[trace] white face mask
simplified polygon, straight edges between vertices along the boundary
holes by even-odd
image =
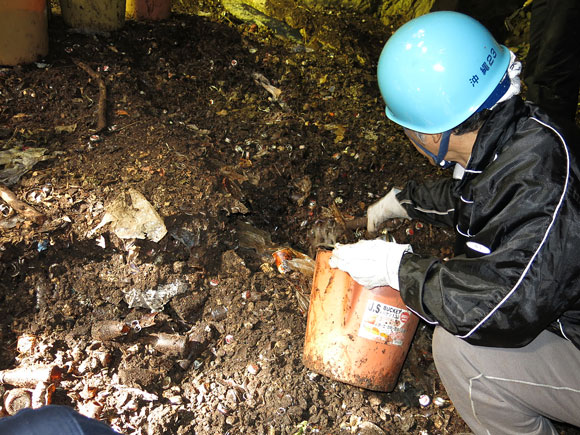
[[[508,67],[507,71],[510,81],[510,86],[504,95],[497,101],[496,105],[502,102],[507,100],[515,95],[520,94],[521,86],[521,81],[519,76],[522,70],[522,65],[514,53],[510,50],[510,63]],[[495,104],[492,108],[492,111],[495,106]]]

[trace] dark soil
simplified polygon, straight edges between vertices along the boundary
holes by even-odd
[[[278,271],[272,252],[286,246],[313,258],[318,247],[367,237],[364,230],[342,231],[342,222],[365,215],[365,209],[394,186],[413,179],[449,176],[431,166],[407,144],[401,131],[385,118],[375,76],[376,61],[389,32],[374,20],[335,12],[326,23],[340,39],[305,46],[279,39],[264,29],[226,19],[175,14],[170,20],[150,24],[128,22],[122,30],[106,35],[86,35],[67,31],[58,15],[51,18],[51,54],[39,64],[0,69],[0,150],[45,148],[47,157],[7,187],[47,217],[39,226],[3,204],[0,228],[0,369],[24,368],[30,373],[36,365],[56,365],[64,371],[60,382],[38,386],[48,392],[41,401],[67,405],[106,422],[124,434],[207,434],[396,433],[435,434],[470,432],[452,407],[436,373],[430,350],[431,328],[421,323],[394,392],[381,393],[350,386],[313,373],[302,364],[307,301],[313,277],[303,270]],[[118,195],[130,202],[130,188],[143,194],[163,220],[168,232],[160,241],[119,237],[120,227],[110,223],[95,230]],[[412,243],[416,252],[428,255],[451,256],[452,233],[407,221],[389,222],[389,232],[399,242]],[[107,129],[96,133],[99,86],[78,61],[92,68],[107,85]],[[127,295],[156,295],[171,289],[180,291],[145,307],[131,306]],[[422,394],[436,401],[424,407],[418,401]],[[4,384],[5,391],[19,385]]]

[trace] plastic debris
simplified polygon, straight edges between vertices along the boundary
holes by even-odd
[[[40,252],[47,250],[49,245],[49,240],[45,239],[40,241],[37,244],[37,251]]]
[[[217,306],[211,310],[211,315],[213,319],[217,321],[222,320],[227,316],[227,311],[228,311],[227,307],[223,306]]]
[[[447,400],[446,400],[441,397],[436,397],[435,399],[434,397],[433,404],[437,407],[443,407],[447,405]]]
[[[130,308],[138,307],[150,309],[153,312],[162,311],[166,303],[172,298],[189,290],[187,284],[181,281],[177,281],[172,283],[159,286],[157,289],[150,289],[146,290],[132,289],[124,292],[124,298]]]
[[[247,249],[253,249],[260,255],[265,254],[272,255],[275,261],[278,271],[283,274],[293,271],[297,271],[308,277],[312,276],[314,272],[315,264],[314,260],[308,256],[291,248],[277,245],[272,242],[270,236],[267,232],[254,228],[249,223],[238,224],[238,231],[240,246]]]
[[[152,206],[142,194],[134,189],[129,189],[129,191],[121,194],[106,208],[106,212],[100,224],[89,233],[89,237],[99,229],[109,223],[113,223],[113,231],[120,239],[131,239],[133,238],[142,239],[146,238],[154,242],[158,242],[167,234],[167,230],[163,220]]]
[[[238,236],[239,238],[240,247],[247,249],[254,249],[258,254],[266,253],[269,255],[278,249],[279,249],[279,246],[273,243],[270,236],[266,231],[255,228],[251,224],[244,222],[237,225]]]
[[[194,216],[190,215],[183,215],[181,216],[173,216],[168,226],[170,227],[169,232],[172,238],[181,243],[189,249],[200,246],[206,235],[209,225],[207,218],[199,215]]]
[[[314,260],[306,255],[299,252],[291,248],[282,248],[272,254],[275,260],[277,268],[280,273],[285,274],[293,270],[297,271],[307,276],[313,276],[315,265]]]
[[[285,248],[277,251],[272,254],[275,260],[276,265],[279,272],[283,274],[290,272],[290,267],[287,261],[294,257],[290,249]]]
[[[72,133],[76,130],[77,126],[76,122],[75,124],[56,126],[54,128],[56,133],[60,134],[61,133]]]
[[[267,78],[263,75],[255,72],[256,73],[252,73],[252,77],[255,83],[261,86],[270,93],[274,101],[278,101],[283,91],[273,86]]]
[[[55,152],[47,155],[47,148],[26,148],[25,150],[17,148],[0,151],[0,167],[4,167],[0,171],[0,182],[9,186],[17,183],[23,175],[33,168],[39,162],[44,161],[64,153],[62,152]]]
[[[53,188],[50,183],[43,186],[29,190],[25,196],[27,202],[32,203],[40,203],[50,198],[52,193]]]

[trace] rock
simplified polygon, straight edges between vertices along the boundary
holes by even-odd
[[[284,22],[269,16],[254,7],[239,1],[233,0],[223,0],[222,3],[226,10],[240,20],[267,27],[276,33],[280,37],[298,42],[303,41],[299,31],[292,28]]]

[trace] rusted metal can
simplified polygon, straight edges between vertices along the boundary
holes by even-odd
[[[152,345],[154,349],[164,354],[171,355],[182,356],[186,354],[189,347],[189,342],[187,337],[176,334],[160,333],[151,334],[150,340],[152,341]]]
[[[6,392],[3,399],[4,401],[4,408],[9,415],[14,415],[19,411],[25,408],[30,408],[32,405],[32,394],[30,390],[22,388],[15,388]]]
[[[276,251],[272,254],[274,258],[276,266],[279,272],[283,274],[293,271],[297,271],[307,276],[312,276],[315,266],[314,261],[306,255],[291,248],[283,248]]]
[[[294,258],[294,254],[292,250],[288,248],[284,248],[276,251],[272,254],[275,260],[276,265],[279,272],[283,274],[291,271],[290,267],[287,263],[288,260]]]
[[[112,320],[105,320],[97,323],[92,326],[91,331],[92,338],[99,341],[110,341],[120,337],[126,334],[130,331],[131,327],[126,323],[122,321]]]
[[[338,381],[372,390],[388,392],[393,390],[412,341],[418,322],[418,317],[407,308],[401,298],[399,292],[390,287],[380,287],[367,289],[357,283],[344,271],[330,268],[328,261],[331,255],[331,251],[318,251],[309,308],[303,358],[304,365],[311,370]]]
[[[38,383],[57,383],[61,380],[63,371],[61,368],[55,365],[42,365],[40,366],[31,366],[21,367],[14,369],[0,371],[0,383],[7,384],[19,387],[35,388]]]

